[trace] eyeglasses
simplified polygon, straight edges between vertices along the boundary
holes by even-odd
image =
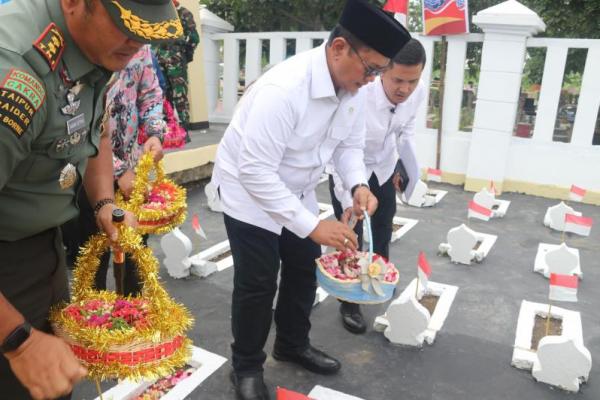
[[[348,43],[351,48],[356,54],[362,63],[365,69],[364,74],[365,78],[382,75],[385,71],[389,69],[391,62],[386,65],[385,67],[379,68],[373,67],[366,63],[364,59],[361,56],[356,48],[349,42]]]

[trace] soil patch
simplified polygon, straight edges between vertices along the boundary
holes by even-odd
[[[230,249],[227,251],[221,254],[210,259],[208,260],[211,262],[217,262],[222,260],[228,257],[232,254]]]
[[[394,223],[392,228],[393,230],[393,232],[395,232],[403,227],[405,225],[396,224]]]
[[[422,305],[429,311],[430,315],[432,315],[439,300],[439,296],[431,294],[425,294],[418,302]]]
[[[537,350],[539,342],[546,334],[546,318],[536,314],[532,337],[531,350]],[[548,335],[555,336],[561,335],[562,331],[562,320],[557,318],[551,317],[550,320]]]

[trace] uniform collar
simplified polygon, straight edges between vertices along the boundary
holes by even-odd
[[[336,93],[328,66],[326,56],[326,43],[323,43],[322,45],[312,50],[311,71],[311,98],[315,99],[328,97],[337,98]]]
[[[373,81],[376,103],[376,109],[381,110],[385,109],[389,110],[396,107],[388,98],[384,90],[380,75]]]
[[[65,48],[62,59],[69,73],[69,78],[75,81],[80,79],[87,74],[98,68],[96,65],[92,64],[82,52],[73,40],[68,30],[61,6],[59,0],[46,0],[46,2],[52,23],[53,22],[58,26],[65,40]]]

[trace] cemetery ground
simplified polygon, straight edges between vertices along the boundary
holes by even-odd
[[[530,373],[510,367],[517,319],[522,299],[547,304],[548,280],[532,270],[539,242],[560,243],[561,234],[543,226],[542,221],[547,208],[559,201],[510,193],[498,197],[512,202],[506,217],[487,222],[472,220],[467,224],[476,231],[498,235],[498,239],[487,258],[480,264],[464,265],[452,264],[448,257],[437,256],[437,248],[449,229],[466,221],[467,203],[473,194],[451,185],[429,183],[431,187],[449,190],[448,196],[433,208],[398,207],[397,215],[417,219],[419,223],[390,247],[391,259],[401,272],[397,295],[416,275],[417,256],[420,249],[425,252],[432,267],[432,281],[459,286],[453,306],[433,345],[417,349],[392,345],[371,326],[374,318],[384,312],[386,305],[362,306],[370,328],[365,335],[353,335],[342,328],[336,300],[330,297],[313,309],[311,337],[312,343],[340,359],[343,366],[339,374],[327,377],[310,373],[291,364],[275,361],[270,355],[274,334],[273,328],[266,347],[265,379],[272,389],[277,385],[306,393],[318,384],[369,400],[415,399],[448,400],[553,399],[572,398],[596,400],[600,397],[600,371],[593,367],[588,381],[576,396],[535,382]],[[233,267],[202,279],[197,277],[175,280],[162,268],[160,273],[164,285],[172,296],[190,309],[196,320],[190,335],[196,345],[230,359],[230,300],[232,288]],[[560,303],[561,307],[581,312],[584,342],[596,361],[600,355],[600,301],[598,295],[600,280],[600,230],[594,227],[589,238],[565,234],[567,244],[580,250],[584,279],[579,283],[578,303]],[[209,211],[203,189],[205,181],[188,186],[189,214],[197,213],[209,240],[202,240],[191,228],[191,215],[181,229],[191,238],[196,253],[227,238],[221,214]],[[190,399],[226,400],[236,398],[229,380],[230,362],[218,370],[190,395]],[[76,387],[73,399],[92,399],[96,397],[95,386],[88,381]],[[569,202],[575,209],[600,221],[600,208],[593,206]],[[319,201],[330,203],[326,182],[318,187]],[[150,244],[159,260],[164,258],[157,237],[151,237]],[[102,386],[106,389],[115,383],[106,381]]]
[[[534,381],[530,372],[510,367],[517,321],[522,300],[544,303],[548,301],[548,280],[532,270],[539,242],[560,244],[561,233],[552,231],[542,223],[547,207],[557,204],[558,200],[511,193],[502,194],[498,198],[512,201],[506,217],[488,221],[467,220],[467,203],[474,195],[457,186],[429,183],[430,187],[447,190],[447,196],[433,208],[418,208],[399,206],[396,215],[420,220],[418,224],[401,238],[390,245],[391,260],[401,272],[396,295],[416,276],[418,252],[424,251],[432,267],[431,281],[458,286],[458,292],[448,316],[434,343],[420,349],[391,345],[383,335],[372,329],[373,319],[385,311],[387,305],[362,306],[369,328],[365,335],[353,335],[342,327],[337,301],[330,296],[312,310],[311,343],[342,360],[342,369],[336,376],[315,375],[292,364],[275,361],[270,355],[274,337],[273,326],[266,347],[265,379],[272,392],[272,400],[277,385],[307,394],[317,384],[368,400],[481,400],[520,399],[543,400],[567,399],[600,400],[600,369],[593,365],[588,381],[576,395]],[[195,345],[229,359],[231,355],[230,304],[233,282],[233,267],[203,278],[193,277],[179,280],[171,278],[162,266],[160,273],[164,286],[175,299],[187,306],[195,318],[195,325],[189,334]],[[600,227],[594,227],[589,238],[565,234],[566,244],[579,250],[584,278],[579,284],[578,303],[555,303],[555,305],[581,313],[584,343],[596,361],[600,355],[600,260]],[[194,254],[226,239],[222,214],[210,211],[203,191],[206,180],[188,185],[188,218],[181,229],[192,241]],[[475,231],[497,235],[497,242],[482,263],[469,266],[451,263],[449,258],[437,255],[438,244],[445,242],[448,230],[464,222]],[[232,366],[229,360],[190,394],[189,399],[228,400],[236,398],[228,377]],[[76,387],[72,399],[94,399],[97,395],[94,384],[87,380]],[[585,216],[600,222],[600,207],[567,202]],[[209,240],[202,239],[192,231],[191,217],[196,212]],[[151,237],[150,245],[161,262],[164,257],[157,237]],[[318,187],[319,202],[331,203],[326,184]],[[103,382],[102,387],[106,391],[115,382]]]

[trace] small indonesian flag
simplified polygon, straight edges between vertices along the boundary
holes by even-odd
[[[418,277],[420,282],[424,289],[427,289],[429,278],[431,274],[431,269],[430,265],[427,260],[425,255],[421,250],[418,257]]]
[[[592,218],[585,217],[567,213],[565,216],[565,221],[564,232],[571,232],[583,236],[589,236],[593,222]]]
[[[205,233],[200,224],[198,215],[194,213],[192,221],[192,226],[195,232],[200,236],[206,240],[208,238],[207,237]]]
[[[485,207],[479,204],[472,200],[468,204],[468,218],[475,218],[480,219],[488,222],[492,214],[492,210]]]
[[[490,193],[491,193],[495,196],[497,193],[494,181],[492,180],[490,180],[490,184],[489,189]]]
[[[578,202],[582,201],[586,193],[586,190],[582,188],[572,185],[570,191],[569,196],[570,200]]]
[[[428,168],[427,173],[427,177],[428,181],[442,182],[442,171],[438,169]]]
[[[277,387],[276,394],[276,400],[311,400],[311,398],[307,396],[300,393],[295,392],[279,387]]]
[[[551,273],[550,277],[549,300],[560,301],[577,302],[578,277],[574,275],[567,275]]]
[[[407,26],[408,4],[408,0],[388,0],[384,6],[382,10],[393,13],[396,20],[397,20],[405,27]]]

